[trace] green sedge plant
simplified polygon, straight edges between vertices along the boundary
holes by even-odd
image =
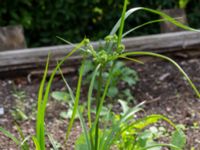
[[[121,42],[123,37],[133,31],[148,24],[163,21],[161,20],[150,21],[144,24],[134,28],[124,33],[124,28],[125,20],[132,14],[137,11],[142,10],[159,15],[166,20],[184,29],[194,31],[198,31],[182,24],[169,16],[159,11],[143,7],[133,8],[126,11],[128,2],[128,0],[125,0],[121,17],[115,25],[109,35],[105,39],[105,46],[97,53],[90,43],[89,39],[85,39],[77,45],[75,46],[73,50],[60,61],[58,63],[56,67],[53,71],[47,83],[46,82],[50,56],[48,58],[43,78],[41,82],[38,94],[38,104],[36,122],[36,131],[35,135],[26,137],[22,135],[20,139],[17,138],[3,128],[0,128],[1,133],[2,132],[16,143],[21,149],[25,150],[29,148],[27,145],[27,140],[32,139],[36,150],[46,150],[46,140],[45,138],[48,133],[45,126],[45,114],[53,79],[57,71],[60,71],[69,93],[72,103],[73,108],[72,115],[67,128],[65,143],[68,140],[76,115],[78,115],[82,129],[82,133],[76,142],[75,147],[76,150],[107,150],[111,149],[138,150],[157,150],[163,147],[168,147],[173,150],[180,150],[184,148],[186,142],[184,132],[167,118],[161,115],[154,114],[138,119],[134,117],[134,113],[144,110],[140,107],[145,103],[142,103],[132,108],[129,108],[120,115],[115,114],[110,110],[107,117],[108,122],[102,124],[100,121],[100,116],[113,76],[113,71],[118,59],[124,59],[138,63],[143,63],[140,61],[133,58],[134,56],[143,55],[161,58],[173,64],[183,75],[198,97],[200,98],[200,93],[183,69],[173,60],[163,55],[155,53],[142,51],[125,52],[125,47]],[[64,62],[66,60],[78,50],[82,52],[83,58],[79,73],[78,81],[75,93],[74,94],[67,81],[64,77],[60,68]],[[81,94],[81,88],[86,60],[87,57],[92,57],[93,62],[96,66],[89,86],[87,98],[87,118],[88,122],[87,124],[80,110],[79,102]],[[146,135],[145,129],[150,125],[157,123],[159,120],[163,120],[170,124],[175,130],[172,136],[171,141],[169,144],[155,142],[149,134]],[[94,83],[97,79],[97,91],[95,97],[96,112],[94,118],[91,115],[92,98],[94,95]],[[105,82],[103,82],[103,73],[105,69],[109,70],[107,78]],[[118,146],[120,145],[125,145],[122,147]],[[64,41],[64,39],[60,38]],[[124,109],[125,105],[123,105]]]

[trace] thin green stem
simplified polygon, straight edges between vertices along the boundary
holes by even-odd
[[[98,88],[97,92],[96,107],[96,114],[97,114],[99,107],[101,98],[101,94],[102,86],[103,85],[102,82],[102,73],[103,69],[104,68],[100,67],[100,71],[98,79]],[[99,132],[99,120],[98,120],[95,127],[95,150],[99,149],[98,148],[98,144]]]
[[[81,89],[82,79],[84,68],[85,62],[85,58],[84,56],[84,60],[83,62],[80,70],[80,74],[79,77],[76,91],[76,95],[74,103],[74,106],[71,119],[69,123],[68,130],[67,128],[65,143],[68,139],[69,135],[72,128],[72,126],[74,122],[75,116],[77,112],[79,102]]]
[[[113,63],[110,70],[108,78],[106,82],[105,89],[104,87],[103,95],[101,97],[100,103],[97,111],[94,123],[94,126],[96,126],[96,125],[99,120],[100,113],[102,109],[103,104],[107,94],[108,90],[109,87],[111,82],[113,69],[114,69],[115,64],[113,61]]]
[[[159,19],[157,20],[149,21],[143,24],[137,26],[129,30],[122,35],[122,39],[123,38],[132,32],[147,25],[155,23],[162,22],[166,21],[166,19]]]
[[[127,7],[128,1],[129,0],[125,0],[124,2],[122,14],[120,25],[120,27],[118,37],[118,38],[117,46],[118,48],[121,43],[122,36],[124,27],[125,15]]]
[[[77,110],[79,118],[83,132],[87,143],[88,149],[89,150],[93,149],[92,147],[92,143],[90,143],[89,138],[90,138],[87,132],[87,126],[81,113],[79,109]],[[70,94],[70,96],[73,102],[74,105],[75,102],[75,97],[72,90],[67,82],[67,81],[64,76],[61,69],[59,68],[60,73],[63,80]]]
[[[129,60],[140,64],[144,64],[145,63],[137,59],[126,57],[121,56],[118,58],[121,58]]]

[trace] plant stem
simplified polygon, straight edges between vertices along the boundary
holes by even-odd
[[[103,71],[102,67],[100,67],[100,71],[98,79],[98,88],[97,92],[96,107],[96,115],[97,113],[99,108],[101,97],[102,82],[102,69]],[[99,149],[98,148],[98,144],[99,132],[99,120],[98,120],[95,127],[95,150]]]
[[[115,62],[111,62],[113,63],[111,66],[109,73],[108,79],[107,79],[105,87],[102,95],[100,99],[99,107],[97,111],[96,116],[94,123],[94,125],[95,127],[99,119],[100,113],[102,109],[103,104],[107,94],[110,83],[112,78],[112,74],[115,64]]]
[[[122,14],[120,25],[120,27],[118,37],[118,38],[117,46],[118,48],[121,43],[122,35],[124,27],[125,15],[127,7],[128,1],[129,0],[125,0],[124,2]]]

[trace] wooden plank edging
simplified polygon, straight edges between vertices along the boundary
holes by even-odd
[[[184,31],[182,32],[168,33],[164,34],[160,34],[144,36],[128,38],[124,39],[123,42],[124,43],[126,47],[126,51],[148,51],[160,53],[166,53],[178,51],[189,50],[193,49],[199,50],[200,44],[200,32],[194,32]],[[20,69],[38,68],[42,66],[44,66],[48,53],[51,53],[52,57],[51,58],[51,65],[53,66],[56,61],[61,59],[64,56],[70,52],[73,47],[74,46],[68,45],[61,45],[57,46],[44,47],[36,48],[22,49],[11,51],[6,51],[0,52],[0,72],[5,71]],[[80,59],[80,57],[77,52],[76,54],[69,59],[70,60],[76,60]],[[93,46],[96,47],[98,46],[99,42],[92,42]]]

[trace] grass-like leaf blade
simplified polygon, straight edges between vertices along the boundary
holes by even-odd
[[[186,30],[194,31],[198,31],[199,33],[199,30],[194,29],[183,24],[179,22],[173,18],[160,11],[151,9],[149,8],[141,7],[138,7],[130,9],[126,12],[124,20],[126,19],[132,14],[139,10],[142,10],[153,13],[154,14],[156,14],[162,17],[167,21],[168,21],[176,25],[177,26]],[[120,18],[117,22],[113,28],[110,33],[110,35],[114,35],[120,27],[121,21],[122,18]]]
[[[151,56],[160,58],[168,61],[174,65],[182,74],[188,82],[196,94],[198,98],[200,98],[200,94],[198,90],[187,74],[185,72],[175,61],[168,57],[163,55],[151,52],[147,52],[143,51],[139,52],[141,51],[136,51],[134,52],[129,52],[123,53],[123,54],[119,56],[119,57],[123,56],[121,57],[127,56],[142,55]]]
[[[11,133],[5,129],[1,127],[0,128],[0,132],[1,132],[6,136],[16,143],[18,146],[20,144],[20,140],[19,140]]]

